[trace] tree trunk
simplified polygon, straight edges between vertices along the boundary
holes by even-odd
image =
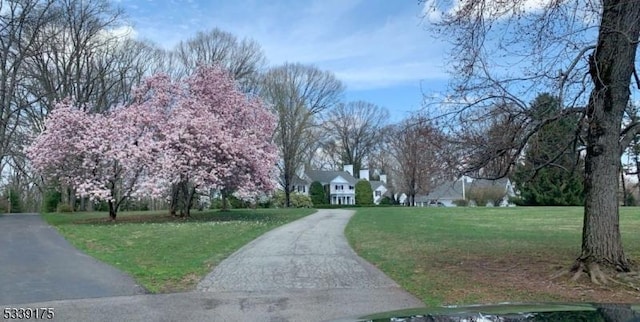
[[[190,217],[190,211],[193,205],[193,202],[196,190],[196,187],[190,187],[190,186],[186,181],[183,186],[183,208],[181,212],[182,217]]]
[[[221,192],[221,211],[229,211],[229,204],[228,197],[228,193],[226,189],[222,189]]]
[[[178,194],[179,196],[178,184],[172,184],[171,187],[171,197],[169,205],[169,213],[172,217],[177,215],[178,201],[179,202]]]
[[[112,200],[110,200],[108,201],[109,211],[109,216],[112,221],[114,221],[116,220],[117,212],[116,208]]]
[[[285,198],[284,207],[286,208],[290,208],[291,202],[290,204],[291,188],[291,178],[289,175],[285,174],[284,183],[284,188]]]
[[[622,149],[619,145],[623,115],[630,96],[630,81],[634,67],[637,43],[640,27],[637,20],[640,15],[640,1],[616,1],[603,1],[603,11],[596,50],[589,60],[591,77],[594,84],[587,110],[588,131],[587,136],[587,147],[585,163],[585,202],[582,244],[582,251],[576,267],[585,268],[590,274],[593,282],[607,282],[602,278],[599,267],[613,268],[619,271],[630,271],[630,263],[624,253],[619,226],[619,212],[618,199],[619,179],[618,172]]]
[[[622,202],[623,206],[630,206],[629,202],[628,193],[626,185],[624,169],[623,169],[621,165],[619,173],[621,182],[622,194]]]
[[[588,136],[587,153],[585,163],[585,202],[582,244],[582,252],[579,260],[588,265],[593,263],[610,267],[625,271],[629,271],[629,264],[623,250],[619,226],[618,191],[619,184],[618,175],[618,164],[620,157],[617,144],[618,140],[617,129],[609,128],[607,132],[616,132],[597,136],[590,129]]]

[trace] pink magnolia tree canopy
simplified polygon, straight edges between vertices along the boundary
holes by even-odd
[[[34,168],[43,175],[75,188],[80,195],[118,203],[126,198],[145,195],[157,197],[166,194],[170,185],[187,181],[196,189],[223,189],[236,192],[239,197],[247,198],[273,189],[274,166],[277,158],[277,150],[271,139],[276,125],[276,118],[260,100],[242,93],[227,72],[217,67],[201,67],[182,83],[174,83],[167,75],[156,75],[145,80],[133,93],[133,101],[130,105],[116,107],[104,114],[88,114],[67,101],[60,103],[47,118],[44,130],[26,150]]]

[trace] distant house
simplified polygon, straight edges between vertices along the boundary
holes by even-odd
[[[292,181],[292,191],[307,195],[309,194],[309,189],[312,182],[317,181],[321,183],[329,193],[329,203],[333,205],[355,205],[355,187],[358,179],[353,176],[353,165],[344,165],[344,171],[334,171],[314,170],[300,171]],[[373,193],[373,199],[375,204],[379,204],[382,198],[387,193],[386,182],[386,175],[380,175],[380,181],[369,181],[368,170],[360,170],[360,179],[368,180],[371,186]]]
[[[455,202],[458,200],[470,200],[469,192],[473,189],[491,189],[495,188],[504,191],[504,195],[497,206],[510,206],[509,198],[515,196],[515,192],[511,181],[507,178],[503,178],[495,180],[479,179],[474,179],[464,176],[457,180],[445,183],[435,188],[432,192],[425,196],[416,196],[416,206],[444,206],[449,207],[456,206]],[[494,206],[492,201],[486,205]]]
[[[374,204],[379,205],[382,199],[386,194],[388,190],[386,186],[386,182],[382,180],[378,181],[370,181],[371,186],[373,193],[373,198]]]
[[[369,181],[371,188],[373,192],[373,200],[376,205],[380,204],[382,198],[386,195],[388,190],[386,185],[387,183],[387,177],[384,173],[379,175],[380,180],[370,180],[369,175],[369,169],[361,169],[359,175],[359,179]]]
[[[317,181],[321,183],[329,193],[329,203],[333,205],[355,205],[355,187],[357,179],[348,172],[346,171],[331,171],[311,170],[305,172],[305,178],[309,184],[315,181]]]
[[[300,175],[296,174],[292,180],[291,181],[291,190],[292,192],[296,192],[302,194],[308,195],[309,190],[311,182],[307,179],[301,177]],[[301,175],[304,176],[303,172]]]

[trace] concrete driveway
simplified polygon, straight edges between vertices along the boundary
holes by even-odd
[[[110,266],[82,253],[72,246],[51,227],[37,214],[13,214],[9,215],[0,215],[0,304],[15,304],[54,300],[106,297],[125,295],[144,294],[144,289],[138,286],[131,277]]]
[[[376,268],[356,255],[346,241],[343,231],[353,212],[345,210],[321,210],[314,214],[270,231],[239,250],[221,263],[199,283],[196,291],[185,293],[127,296],[74,300],[52,301],[26,304],[22,307],[52,307],[55,311],[55,317],[61,321],[111,321],[115,320],[138,321],[319,321],[399,309],[425,306],[422,302],[406,292]]]

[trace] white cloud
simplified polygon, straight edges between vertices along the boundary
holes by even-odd
[[[290,33],[259,32],[253,36],[263,47],[271,63],[278,64],[288,61],[316,64],[321,68],[332,70],[351,89],[366,89],[388,87],[396,84],[417,83],[426,78],[448,78],[439,64],[446,44],[430,39],[429,35],[420,25],[422,21],[418,10],[401,15],[376,17],[374,21],[369,21],[369,27],[338,30],[332,30],[328,27],[339,22],[337,16],[346,15],[349,20],[355,13],[348,11],[354,7],[353,1],[332,11],[325,8],[321,14],[305,16],[289,26],[294,32]],[[275,22],[271,21],[264,24],[273,26]]]
[[[349,89],[356,90],[382,88],[394,85],[405,84],[417,84],[420,80],[435,79],[446,79],[448,75],[440,68],[427,62],[399,62],[376,66],[359,66],[352,68],[347,68],[336,70],[337,77],[349,85]]]
[[[553,0],[515,0],[506,2],[501,0],[488,0],[484,1],[468,0],[451,0],[447,1],[437,0],[426,0],[423,4],[422,11],[423,17],[427,18],[430,22],[440,22],[442,18],[448,15],[454,15],[462,10],[467,3],[472,2],[477,2],[474,9],[478,10],[482,10],[481,14],[488,19],[495,18],[500,19],[508,17],[513,14],[528,13],[532,13],[537,12],[543,9],[553,2]],[[478,5],[483,2],[482,6]]]
[[[443,16],[443,12],[437,5],[437,0],[426,0],[423,5],[422,12],[422,16],[427,19],[428,22],[436,23],[441,21]]]
[[[123,39],[128,39],[126,38],[132,39],[137,37],[138,35],[137,31],[131,26],[127,25],[123,25],[125,26],[120,26],[115,28],[109,29],[104,31],[105,36],[116,37],[114,38]]]
[[[447,78],[438,66],[443,59],[444,43],[433,41],[421,25],[423,21],[419,5],[400,2],[373,2],[362,0],[314,0],[302,3],[297,1],[285,0],[264,2],[255,0],[238,0],[220,5],[206,5],[202,1],[198,10],[185,6],[170,6],[171,11],[164,8],[163,19],[147,15],[138,18],[136,27],[141,37],[159,41],[164,48],[171,48],[179,41],[193,35],[198,31],[207,30],[217,27],[232,33],[240,38],[252,38],[262,46],[270,64],[277,65],[286,62],[298,62],[316,65],[320,68],[333,71],[345,82],[349,89],[379,88],[412,82],[418,84],[422,79],[436,77]]]

